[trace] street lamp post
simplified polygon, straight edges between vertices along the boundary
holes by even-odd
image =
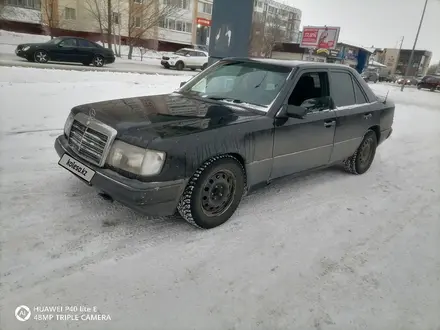
[[[410,56],[408,64],[405,72],[405,76],[407,76],[409,75],[409,71],[412,65],[413,57],[414,57],[414,53],[417,43],[419,35],[424,18],[425,13],[428,1],[429,0],[425,0],[425,2],[422,14],[418,28],[414,43]],[[404,89],[405,83],[405,78],[402,84],[401,91],[405,90]]]

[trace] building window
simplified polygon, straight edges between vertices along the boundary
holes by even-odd
[[[183,32],[192,32],[192,23],[177,20],[171,19],[164,19],[159,22],[159,26],[166,29]]]
[[[119,23],[120,25],[120,14],[116,12],[114,12],[113,11],[112,16],[113,23],[118,25]]]
[[[141,18],[139,17],[135,17],[135,26],[136,28],[140,28],[141,26]]]
[[[76,9],[72,8],[70,8],[66,7],[65,10],[65,19],[70,20],[75,20],[76,18]]]
[[[180,6],[184,9],[185,9],[189,10],[190,8],[190,0],[182,0],[182,5]]]
[[[40,4],[40,0],[6,0],[5,3],[5,4],[16,7],[20,7],[24,8],[35,9],[40,10],[41,8]]]
[[[212,4],[201,2],[199,2],[198,5],[198,12],[210,14],[212,14]]]

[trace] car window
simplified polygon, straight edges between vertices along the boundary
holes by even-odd
[[[305,107],[309,112],[313,112],[326,110],[330,109],[328,85],[328,74],[325,72],[309,72],[302,74],[291,93],[288,100],[288,105],[300,106]]]
[[[285,83],[290,72],[291,68],[263,64],[259,63],[239,62],[232,62],[215,68],[205,75],[201,75],[193,79],[191,83],[186,85],[182,90],[198,94],[202,97],[209,97],[222,98],[232,100],[239,100],[244,103],[248,103],[265,107],[272,103]]]
[[[353,81],[354,90],[355,92],[356,104],[361,104],[368,103],[368,102],[358,83],[355,81]]]
[[[188,54],[193,57],[197,56],[198,54],[198,52],[194,51],[188,51]]]
[[[197,56],[202,57],[206,57],[205,53],[201,52],[197,52]]]
[[[80,47],[83,47],[96,48],[95,46],[96,45],[92,43],[87,40],[83,39],[78,39],[78,43]]]
[[[352,79],[350,74],[345,72],[331,72],[331,86],[330,90],[334,101],[336,106],[340,107],[343,106],[347,106],[356,104],[354,91]]]
[[[65,47],[76,47],[77,45],[76,39],[72,39],[74,38],[70,39],[65,39],[59,43],[60,46]]]
[[[174,54],[182,56],[186,56],[184,55],[188,54],[188,50],[181,50],[183,49],[176,51]]]

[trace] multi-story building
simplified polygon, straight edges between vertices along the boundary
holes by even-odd
[[[100,39],[103,34],[107,34],[107,0],[0,0],[5,1],[11,14],[4,19],[11,21],[26,18],[24,23],[41,24],[44,32],[57,30],[56,35],[63,34],[86,36],[95,39]],[[177,47],[194,44],[208,45],[209,41],[213,6],[213,0],[177,0],[177,9],[142,34],[142,39],[159,41],[162,46],[166,44]],[[272,22],[277,19],[282,36],[281,42],[293,42],[298,40],[301,15],[300,10],[273,0],[255,0],[254,7],[254,14],[261,17],[265,23]],[[136,16],[136,6],[140,7],[148,1],[149,5],[154,2],[154,6],[167,6],[176,4],[176,0],[112,0],[112,35],[121,36],[122,44],[130,34],[129,22],[136,25],[133,27],[141,29],[142,21],[141,17]]]
[[[412,49],[407,49],[387,48],[383,50],[381,55],[380,62],[387,66],[388,72],[390,74],[398,74],[402,75],[406,74],[406,70],[408,66],[410,56]],[[432,54],[430,51],[424,50],[415,50],[411,68],[409,70],[409,76],[426,75],[431,60]]]

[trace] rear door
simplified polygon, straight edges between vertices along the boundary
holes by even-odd
[[[197,54],[198,52],[194,50],[190,50],[188,51],[189,57],[186,57],[185,64],[186,66],[191,67],[197,67],[198,65],[198,56]]]
[[[336,127],[333,152],[331,159],[332,163],[345,159],[353,154],[360,144],[367,129],[373,126],[377,118],[380,114],[373,111],[372,105],[367,101],[368,99],[360,85],[350,71],[341,69],[332,69],[330,72],[330,93],[333,99],[335,105],[336,121]]]
[[[80,62],[85,63],[91,63],[98,49],[93,43],[85,39],[77,39],[78,43],[78,54],[81,60]]]

